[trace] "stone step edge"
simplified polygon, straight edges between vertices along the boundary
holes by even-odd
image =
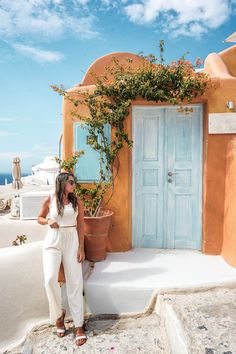
[[[188,347],[188,342],[181,322],[175,312],[172,306],[165,301],[166,295],[157,295],[157,299],[155,308],[154,312],[160,317],[164,324],[166,331],[167,337],[171,351],[171,353],[176,354],[190,354]]]
[[[168,301],[168,296],[175,295],[185,295],[193,293],[198,293],[205,292],[216,289],[227,288],[235,288],[236,283],[231,281],[225,281],[224,283],[218,284],[213,283],[211,284],[206,284],[205,286],[191,287],[187,287],[167,289],[160,289],[153,294],[152,305],[155,304],[153,311],[161,318],[166,329],[167,339],[168,339],[172,354],[191,354],[188,339],[185,331],[181,321],[179,317],[176,313],[172,305]],[[149,307],[150,307],[151,301]]]

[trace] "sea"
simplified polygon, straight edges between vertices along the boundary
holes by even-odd
[[[12,183],[13,180],[12,175],[11,173],[0,173],[0,185],[5,185],[5,182],[6,180],[7,184]],[[24,173],[22,173],[22,177],[29,175],[30,174]]]

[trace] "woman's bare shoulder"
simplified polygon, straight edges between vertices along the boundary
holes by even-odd
[[[48,206],[50,206],[51,200],[51,196],[46,197],[43,201],[43,205]]]
[[[47,213],[49,212],[51,200],[50,196],[49,196],[47,197],[46,197],[43,201],[41,209],[39,213],[38,217],[46,217]]]

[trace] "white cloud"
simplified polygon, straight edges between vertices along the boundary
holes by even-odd
[[[5,37],[9,38],[23,36],[27,37],[48,38],[54,39],[62,36],[67,33],[74,34],[74,26],[76,25],[77,29],[75,33],[82,38],[95,38],[98,34],[97,30],[93,30],[94,18],[88,10],[87,11],[85,6],[90,0],[20,0],[14,1],[4,0],[0,0],[0,34]]]
[[[12,46],[16,51],[36,61],[37,62],[44,63],[49,62],[47,63],[57,62],[63,59],[63,55],[62,53],[49,51],[34,47],[16,43],[12,44]]]
[[[67,35],[75,35],[82,39],[90,39],[100,36],[96,26],[97,18],[99,11],[109,10],[123,11],[130,21],[140,25],[153,24],[157,24],[161,30],[167,31],[171,29],[171,35],[200,36],[210,29],[217,28],[227,21],[230,15],[234,13],[235,9],[236,0],[137,0],[28,0],[19,0],[15,1],[5,0],[0,0],[0,35],[5,38],[15,38],[19,37],[24,38],[53,39],[60,38]],[[173,21],[167,21],[171,17]]]
[[[145,6],[142,4],[136,4],[138,3],[130,5],[129,5],[125,7],[125,11],[131,21],[140,24],[142,24],[146,22],[150,22],[150,18],[149,20],[147,20],[147,16],[145,13]],[[151,20],[152,21],[158,15],[154,15]]]
[[[77,34],[80,38],[85,39],[90,39],[95,37],[98,36],[98,32],[93,30],[93,25],[97,19],[92,15],[86,17],[82,17],[78,20],[77,18],[71,16],[67,16],[64,20],[65,24],[67,27],[72,29],[74,34]]]
[[[182,26],[174,30],[171,36],[174,38],[177,38],[178,36],[182,36],[199,38],[205,33],[207,32],[207,29],[203,27],[197,23],[194,23],[188,26]],[[163,30],[163,31],[168,33],[169,31],[169,29],[167,28]]]
[[[132,4],[124,6],[124,10],[129,19],[136,24],[143,25],[157,23],[164,32],[169,32],[174,37],[181,35],[195,37],[199,37],[210,29],[218,28],[220,26],[229,18],[232,12],[229,0],[181,0],[183,1],[175,0],[168,0],[170,1],[162,0],[157,1],[155,0],[139,0]]]

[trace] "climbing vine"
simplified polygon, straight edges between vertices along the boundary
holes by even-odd
[[[108,189],[112,190],[110,196],[111,198],[114,185],[114,180],[118,172],[119,166],[118,152],[126,145],[132,148],[132,142],[124,128],[124,122],[129,113],[132,100],[139,98],[149,101],[159,102],[167,102],[174,105],[192,102],[197,96],[205,95],[208,87],[212,85],[208,76],[203,72],[194,70],[202,64],[198,57],[194,66],[184,56],[180,59],[169,64],[165,64],[163,56],[164,48],[164,42],[160,40],[160,60],[152,54],[145,56],[139,54],[140,59],[140,64],[138,68],[133,65],[133,60],[128,58],[125,64],[122,64],[114,57],[110,66],[106,68],[104,76],[97,76],[94,74],[96,84],[93,92],[78,90],[77,97],[75,92],[72,94],[68,92],[62,87],[52,86],[55,91],[73,103],[74,109],[71,113],[77,119],[81,121],[88,130],[89,135],[88,140],[89,145],[100,154],[100,181],[87,188],[83,187],[79,182],[77,185],[77,192],[84,200],[92,215],[98,212],[100,203]],[[80,116],[79,109],[79,105],[86,105],[89,110],[89,116]],[[109,124],[112,130],[112,138],[106,137],[105,128]],[[72,168],[79,161],[73,155],[72,160]]]

